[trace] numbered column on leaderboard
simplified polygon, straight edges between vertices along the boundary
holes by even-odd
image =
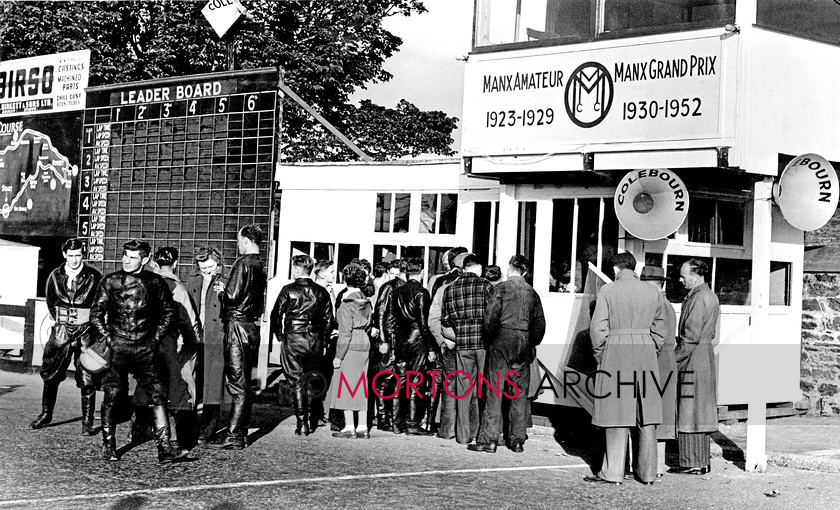
[[[195,247],[210,245],[220,248],[230,264],[236,256],[235,231],[243,225],[254,222],[267,226],[270,207],[278,114],[276,70],[256,70],[169,79],[89,89],[84,121],[78,233],[88,241],[90,260],[100,262],[106,271],[118,269],[124,240],[134,237],[147,238],[154,246],[175,245],[182,252],[182,267],[188,267]]]

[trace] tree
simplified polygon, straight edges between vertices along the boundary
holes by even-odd
[[[357,140],[380,158],[427,152],[452,154],[448,144],[457,120],[437,111],[422,112],[406,101],[393,110],[370,104],[357,107],[348,102],[354,89],[392,78],[383,68],[384,61],[396,52],[403,41],[383,28],[382,21],[390,16],[419,14],[426,11],[420,0],[252,0],[245,5],[263,27],[262,31],[241,31],[236,37],[238,65],[242,69],[279,66],[284,69],[286,83],[352,140]],[[0,60],[84,49],[92,50],[90,80],[91,86],[226,70],[225,42],[219,40],[200,12],[206,1],[68,2],[24,2],[0,1]],[[284,111],[283,154],[286,161],[347,159],[355,157],[298,107],[287,101]],[[433,122],[429,125],[417,125],[413,131],[383,120]],[[388,149],[375,146],[368,141],[389,141]],[[404,134],[405,139],[393,139],[396,132]]]

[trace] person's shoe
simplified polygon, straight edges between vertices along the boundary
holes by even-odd
[[[188,457],[189,451],[175,447],[171,445],[167,446],[161,444],[158,448],[158,463],[170,463]]]
[[[383,431],[391,431],[392,427],[390,423],[386,422],[378,424],[377,425],[378,430]]]
[[[668,472],[673,474],[688,475],[695,475],[695,476],[708,474],[711,470],[711,466],[708,466],[704,468],[671,468]]]
[[[456,436],[455,435],[447,436],[441,435],[441,432],[440,429],[436,435],[436,437],[446,440],[451,440],[455,439]]]
[[[345,431],[333,432],[331,437],[350,439],[354,439],[358,436],[356,436],[356,432],[353,428],[349,430]]]
[[[224,438],[217,442],[211,443],[207,443],[211,448],[225,450],[241,450],[245,448],[245,438],[240,438],[229,435],[224,437]]]
[[[524,453],[524,444],[518,441],[516,441],[511,444],[510,448],[513,453]]]
[[[497,445],[494,443],[477,443],[473,444],[468,444],[467,449],[471,451],[491,453],[495,453],[497,449]]]
[[[357,429],[356,432],[356,438],[359,439],[370,439],[370,430],[368,429]]]
[[[615,482],[603,479],[596,475],[584,476],[584,481],[592,483],[598,483],[612,485],[622,485],[622,482]]]
[[[199,446],[204,446],[208,444],[208,440],[207,436],[202,433],[198,437],[196,441],[196,445]]]
[[[299,436],[307,436],[311,434],[311,430],[309,425],[309,421],[306,419],[298,419],[294,433]]]
[[[119,459],[116,449],[116,440],[114,435],[109,431],[105,431],[107,432],[103,432],[103,441],[102,458],[108,461],[118,461]]]
[[[392,425],[392,429],[391,431],[395,434],[404,434],[408,431],[407,430],[405,426]]]
[[[407,427],[405,431],[406,435],[423,436],[429,436],[433,435],[433,433],[423,428],[418,426],[412,427]]]
[[[42,411],[30,425],[30,429],[40,429],[51,423],[52,417],[52,410],[46,407],[43,407]]]

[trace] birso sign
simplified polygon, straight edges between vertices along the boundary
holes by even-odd
[[[219,37],[223,37],[232,26],[246,10],[239,0],[210,0],[202,10],[202,13],[216,32]]]

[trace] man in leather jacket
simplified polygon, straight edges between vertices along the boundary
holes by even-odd
[[[104,397],[101,410],[103,442],[103,458],[112,461],[119,460],[116,453],[116,434],[113,407],[118,395],[126,388],[128,375],[130,372],[152,401],[159,462],[170,462],[188,455],[187,451],[174,449],[170,443],[170,431],[167,412],[167,390],[155,360],[160,344],[174,325],[177,315],[177,309],[167,285],[161,276],[142,269],[149,261],[150,247],[147,242],[135,239],[124,244],[122,261],[123,269],[106,275],[99,284],[91,313],[91,322],[96,331],[111,346],[111,366],[103,381]]]
[[[383,371],[394,371],[394,358],[388,331],[386,325],[391,313],[391,303],[393,290],[403,285],[406,279],[405,272],[405,260],[396,259],[390,262],[388,269],[391,279],[380,287],[373,313],[370,320],[372,325],[371,332],[371,343],[374,350],[371,357],[372,363],[372,372],[377,375],[371,377],[372,393],[376,399],[377,407],[377,426],[379,430],[385,431],[392,430],[393,424],[393,404],[392,399],[383,397],[394,393],[396,382],[395,377]]]
[[[386,337],[391,343],[394,355],[396,372],[399,378],[405,385],[405,390],[400,392],[393,400],[395,421],[393,431],[398,434],[405,426],[405,432],[410,435],[431,435],[421,425],[425,410],[423,401],[426,385],[424,374],[427,362],[434,362],[436,358],[435,349],[436,343],[428,327],[428,313],[431,302],[428,291],[422,286],[423,260],[411,257],[406,263],[407,282],[393,290],[391,302],[391,314],[387,317],[386,328],[387,333]],[[419,376],[415,374],[407,378],[408,372],[420,372]]]
[[[244,449],[252,407],[251,373],[256,363],[260,338],[259,329],[257,325],[264,310],[264,304],[267,276],[259,255],[259,246],[263,238],[263,231],[256,225],[248,225],[240,229],[237,235],[238,250],[241,255],[233,264],[227,283],[223,288],[221,283],[216,284],[220,290],[219,299],[222,309],[222,318],[225,329],[225,386],[233,401],[227,430],[219,442],[210,445],[222,449]]]
[[[272,329],[282,343],[280,358],[286,378],[293,387],[294,394],[293,408],[297,421],[295,435],[307,435],[311,434],[309,408],[312,377],[327,377],[317,371],[322,357],[325,343],[329,337],[334,319],[330,296],[326,290],[311,279],[311,275],[314,262],[308,255],[298,255],[292,258],[292,277],[296,280],[282,288],[270,316]],[[326,388],[326,382],[321,380],[322,387]]]
[[[74,360],[76,385],[81,389],[82,434],[89,437],[95,434],[94,425],[95,391],[100,379],[82,369],[79,360],[80,351],[91,343],[91,330],[89,322],[90,310],[94,300],[96,288],[101,278],[99,271],[83,263],[84,244],[79,238],[67,239],[61,248],[66,262],[49,275],[46,285],[46,300],[49,313],[55,321],[45,348],[40,373],[44,383],[42,398],[42,412],[29,426],[33,429],[41,429],[51,422],[59,385],[65,378],[70,362]]]

